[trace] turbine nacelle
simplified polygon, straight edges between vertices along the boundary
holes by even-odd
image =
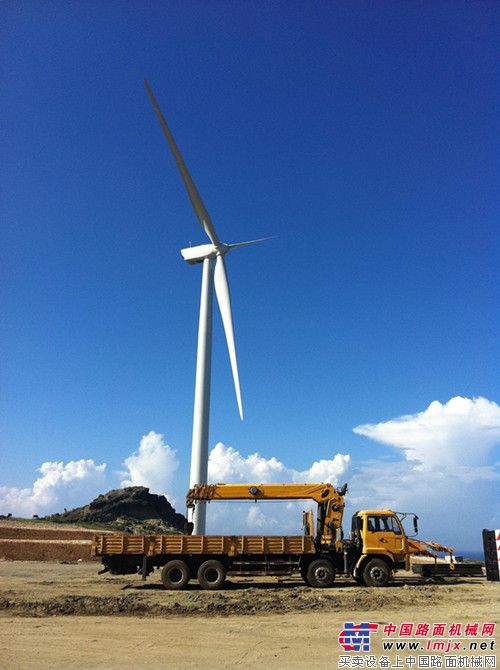
[[[217,242],[217,244],[208,244],[182,249],[181,253],[185,261],[190,264],[196,264],[201,263],[206,259],[214,259],[225,256],[231,249],[242,247],[265,241],[274,238],[270,237],[266,237],[243,242],[228,244]]]
[[[224,256],[230,249],[230,245],[219,243],[217,246],[210,244],[199,245],[195,247],[191,247],[183,249],[181,251],[182,256],[188,264],[196,264],[201,263],[206,259],[214,259],[218,256]]]

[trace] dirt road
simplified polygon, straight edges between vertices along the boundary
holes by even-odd
[[[415,579],[398,578],[393,586],[383,589],[370,589],[356,586],[346,581],[329,590],[309,589],[296,580],[278,586],[275,580],[238,582],[222,592],[205,592],[194,586],[183,592],[167,592],[160,587],[157,574],[144,585],[135,576],[115,577],[107,575],[97,576],[97,566],[90,564],[61,565],[52,563],[0,562],[0,664],[11,669],[92,669],[103,668],[138,669],[155,667],[161,669],[250,667],[273,668],[336,668],[339,652],[338,636],[346,621],[366,621],[382,624],[408,622],[489,622],[498,620],[498,584],[479,580],[463,580],[443,585],[419,585]],[[381,654],[381,634],[374,636],[373,654]]]

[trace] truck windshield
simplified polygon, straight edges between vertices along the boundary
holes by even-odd
[[[397,535],[401,535],[401,530],[399,525],[395,518],[391,516],[368,516],[367,521],[367,525],[368,531],[373,532],[392,532]]]

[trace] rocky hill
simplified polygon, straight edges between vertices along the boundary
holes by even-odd
[[[186,522],[184,515],[177,513],[165,496],[150,493],[147,487],[129,487],[122,489],[112,490],[105,494],[100,495],[87,505],[68,511],[47,516],[46,520],[59,523],[89,524],[108,528],[114,530],[139,534],[154,534],[183,532]]]

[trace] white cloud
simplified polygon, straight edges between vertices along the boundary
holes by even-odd
[[[219,442],[209,453],[208,476],[210,482],[236,483],[240,482],[257,483],[320,482],[330,482],[335,485],[347,469],[350,459],[349,455],[336,454],[331,460],[324,459],[314,462],[308,470],[300,471],[290,468],[274,457],[267,459],[261,456],[257,452],[246,457],[241,455],[238,451]]]
[[[329,482],[335,485],[339,484],[339,480],[346,472],[350,463],[350,455],[344,454],[336,454],[334,458],[329,460],[323,459],[314,462],[309,469],[294,475],[294,481],[299,482],[319,482],[317,483]]]
[[[92,459],[72,461],[65,464],[61,462],[44,462],[38,470],[41,476],[37,478],[31,488],[0,487],[0,507],[5,514],[9,512],[16,516],[30,516],[34,514],[43,515],[60,511],[65,507],[69,509],[88,503],[93,497],[102,492],[105,476],[106,464],[96,465]]]
[[[248,510],[246,516],[246,522],[250,531],[257,531],[261,534],[264,532],[270,533],[270,528],[275,528],[277,524],[276,518],[272,517],[266,516],[258,505],[252,504]]]
[[[142,437],[138,450],[124,460],[123,465],[128,469],[121,474],[124,478],[121,482],[121,487],[134,486],[144,486],[149,487],[152,493],[162,494],[166,495],[170,502],[174,504],[174,499],[172,495],[175,474],[179,466],[176,450],[164,442],[164,436],[151,430],[147,435]]]
[[[385,422],[361,425],[354,428],[354,432],[374,440],[403,450],[407,461],[417,461],[425,469],[436,467],[450,467],[463,469],[473,468],[472,475],[477,466],[484,465],[490,451],[500,440],[500,405],[481,397],[472,399],[460,397],[454,397],[444,404],[436,400],[429,405],[427,409],[416,414],[402,416]]]
[[[211,482],[231,483],[255,481],[262,483],[281,481],[286,474],[286,467],[275,458],[265,459],[257,453],[252,454],[247,457],[242,456],[238,451],[219,442],[210,452],[208,468],[208,477]]]
[[[378,423],[362,425],[354,428],[354,432],[395,448],[403,453],[405,460],[393,462],[371,460],[355,470],[350,482],[349,508],[375,507],[417,512],[421,518],[421,535],[463,549],[481,548],[481,529],[497,524],[500,510],[496,501],[495,490],[498,484],[498,473],[492,460],[493,449],[500,443],[500,408],[495,402],[482,398],[454,397],[444,404],[434,400],[424,411]]]

